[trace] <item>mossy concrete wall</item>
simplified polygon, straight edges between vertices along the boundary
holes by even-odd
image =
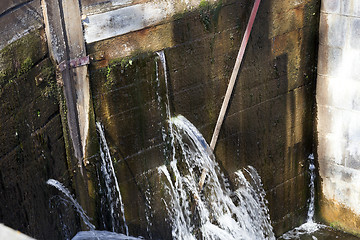
[[[358,65],[360,53],[360,2],[349,0],[336,1],[322,0],[320,27],[320,39],[318,73],[317,100],[318,118],[317,126],[318,134],[318,154],[321,180],[320,215],[326,223],[360,235],[360,192],[359,188],[360,172],[360,160],[359,141],[360,127],[359,120],[360,114],[359,109],[360,74]]]
[[[165,73],[168,77],[168,94],[172,115],[182,114],[194,124],[209,142],[212,134],[251,9],[253,1],[222,0],[213,4],[203,3],[156,25],[134,32],[88,44],[87,51],[91,55],[90,76],[96,119],[104,124],[106,136],[110,146],[123,197],[126,217],[131,233],[146,236],[145,201],[145,192],[155,195],[161,191],[155,175],[156,168],[168,161],[164,151],[166,144],[162,138],[162,128],[167,126],[165,102],[167,91],[164,87]],[[303,223],[306,219],[308,192],[307,158],[313,151],[313,123],[317,54],[319,1],[286,1],[275,0],[261,2],[239,75],[237,83],[215,152],[217,158],[231,180],[235,171],[247,165],[253,165],[261,175],[267,194],[272,222],[277,235]],[[153,232],[163,237],[169,236],[167,224],[159,215],[154,215]],[[165,72],[155,51],[165,50],[167,73]]]
[[[90,198],[86,188],[73,156],[66,121],[66,109],[62,89],[62,81],[56,76],[56,68],[50,60],[43,23],[42,9],[38,0],[29,1],[21,0],[1,1],[0,8],[1,33],[0,40],[0,182],[0,222],[38,239],[68,239],[75,235],[81,228],[81,223],[79,217],[56,188],[45,185],[48,179],[53,178],[63,183],[71,192],[75,193],[85,209],[89,210],[88,201],[81,201]]]
[[[0,64],[1,68],[0,85],[0,213],[0,221],[8,226],[25,233],[37,239],[62,239],[66,236],[71,237],[80,229],[79,220],[73,210],[68,208],[56,189],[45,184],[50,177],[62,182],[67,186],[71,186],[71,179],[68,169],[64,139],[58,96],[59,90],[55,75],[55,68],[49,59],[43,29],[39,29],[28,34],[8,45],[0,51]],[[66,216],[66,218],[59,218],[59,216]]]

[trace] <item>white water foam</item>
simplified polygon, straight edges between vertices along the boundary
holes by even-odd
[[[159,173],[164,175],[167,179],[166,188],[171,200],[166,202],[164,199],[172,226],[172,235],[173,239],[219,239],[223,240],[238,239],[275,239],[272,228],[266,205],[265,194],[259,177],[254,168],[250,167],[244,173],[249,176],[252,183],[251,185],[242,171],[236,172],[237,186],[235,191],[231,191],[227,181],[216,162],[213,154],[206,142],[198,130],[184,116],[179,116],[170,119],[170,125],[172,125],[174,140],[173,150],[173,157],[168,167],[164,166],[159,167]],[[202,193],[199,191],[198,182],[203,167],[209,168],[208,179]]]
[[[305,223],[298,227],[294,229],[287,232],[280,237],[280,239],[300,239],[301,236],[307,234],[311,234],[323,228],[326,228],[327,226],[314,222],[315,202],[315,181],[316,175],[315,171],[314,156],[313,154],[310,154],[308,158],[309,160],[310,182],[309,186],[310,190],[309,209],[308,207],[307,219],[306,223]]]

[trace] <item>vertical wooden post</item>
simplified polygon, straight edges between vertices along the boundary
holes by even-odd
[[[74,99],[76,103],[76,108],[78,124],[78,130],[80,138],[81,154],[82,152],[81,161],[84,157],[86,144],[89,128],[89,120],[90,98],[90,90],[87,65],[71,68],[68,66],[70,74],[72,77],[72,87],[75,91]],[[85,42],[81,20],[81,12],[78,0],[62,0],[64,23],[65,21],[65,30],[67,39],[68,57],[67,61],[74,59],[79,59],[86,56]]]
[[[58,71],[62,78],[63,84],[63,90],[65,98],[67,110],[66,116],[67,120],[67,127],[69,130],[69,137],[73,149],[70,168],[74,168],[74,175],[78,199],[83,207],[85,208],[90,216],[94,216],[94,203],[90,201],[89,195],[88,178],[85,167],[84,160],[89,127],[90,97],[90,90],[87,65],[77,64],[71,64],[80,59],[86,59],[86,51],[81,20],[81,14],[78,0],[42,0],[42,4],[45,27],[48,43],[50,56],[58,67]]]
[[[45,27],[48,43],[50,55],[56,65],[60,65],[60,63],[67,62],[71,59],[69,53],[70,52],[68,38],[66,30],[65,21],[63,14],[63,8],[61,2],[57,0],[42,0],[43,13],[45,22]],[[78,159],[80,167],[82,166],[81,161],[83,157],[82,144],[76,103],[77,97],[74,82],[79,80],[74,79],[74,75],[70,68],[66,67],[60,72],[63,82],[64,93],[66,100],[67,114],[68,126],[75,157]]]

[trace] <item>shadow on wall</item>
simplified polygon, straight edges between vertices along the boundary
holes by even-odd
[[[177,17],[173,23],[173,34],[176,45],[165,50],[167,73],[156,53],[145,53],[129,58],[114,60],[107,66],[99,69],[90,68],[91,87],[94,99],[94,107],[97,121],[101,121],[105,128],[105,134],[109,144],[124,201],[126,218],[131,234],[147,236],[146,228],[150,227],[154,237],[165,239],[171,237],[171,232],[163,214],[158,212],[151,217],[156,225],[147,226],[145,206],[149,195],[154,196],[164,190],[160,188],[158,183],[164,180],[157,175],[157,167],[169,161],[167,153],[168,138],[163,135],[167,130],[166,100],[169,96],[171,115],[182,114],[192,122],[202,133],[206,139],[210,140],[240,44],[252,6],[248,1],[225,1],[216,6],[203,5],[198,9]],[[238,81],[216,150],[217,157],[231,179],[235,171],[249,164],[255,166],[262,178],[268,194],[270,213],[278,235],[303,222],[306,217],[307,183],[305,162],[312,149],[312,112],[315,85],[313,67],[316,63],[313,44],[316,40],[315,29],[289,25],[289,29],[282,28],[286,11],[270,1],[263,1],[260,6],[240,72]],[[300,3],[298,7],[290,6],[290,10],[294,12],[300,11],[300,23],[305,24],[309,5]],[[155,199],[157,207],[161,207],[161,199]],[[165,86],[165,73],[168,78],[168,90]],[[137,33],[154,30],[150,28]]]
[[[312,152],[313,132],[313,107],[314,101],[316,54],[317,30],[313,27],[303,27],[315,19],[309,9],[317,7],[309,3],[290,7],[295,19],[286,19],[284,8],[268,1],[263,1],[260,6],[229,108],[220,136],[216,150],[216,155],[231,178],[236,170],[249,164],[255,166],[261,174],[265,186],[268,191],[269,206],[276,233],[280,234],[285,231],[304,222],[306,217],[307,183],[306,158]],[[237,3],[226,3],[217,10],[217,6],[206,6],[200,10],[200,16],[193,15],[174,21],[174,35],[179,45],[166,50],[169,68],[169,73],[173,89],[174,112],[184,115],[196,125],[208,141],[210,140],[245,27],[252,5]],[[206,33],[200,36],[201,28],[205,28]],[[200,20],[197,25],[192,23],[196,18]],[[285,21],[290,21],[290,24],[283,27]]]

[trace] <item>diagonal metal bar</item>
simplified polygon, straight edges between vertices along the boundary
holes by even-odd
[[[240,67],[246,48],[248,41],[252,28],[260,3],[261,0],[255,0],[255,2],[249,19],[248,24],[243,37],[237,57],[228,86],[222,106],[220,111],[214,131],[210,144],[211,151],[214,151],[217,141],[225,116],[234,86],[236,82],[237,77]],[[200,189],[202,189],[206,176],[208,169],[204,168],[201,175],[200,179],[199,184]]]

